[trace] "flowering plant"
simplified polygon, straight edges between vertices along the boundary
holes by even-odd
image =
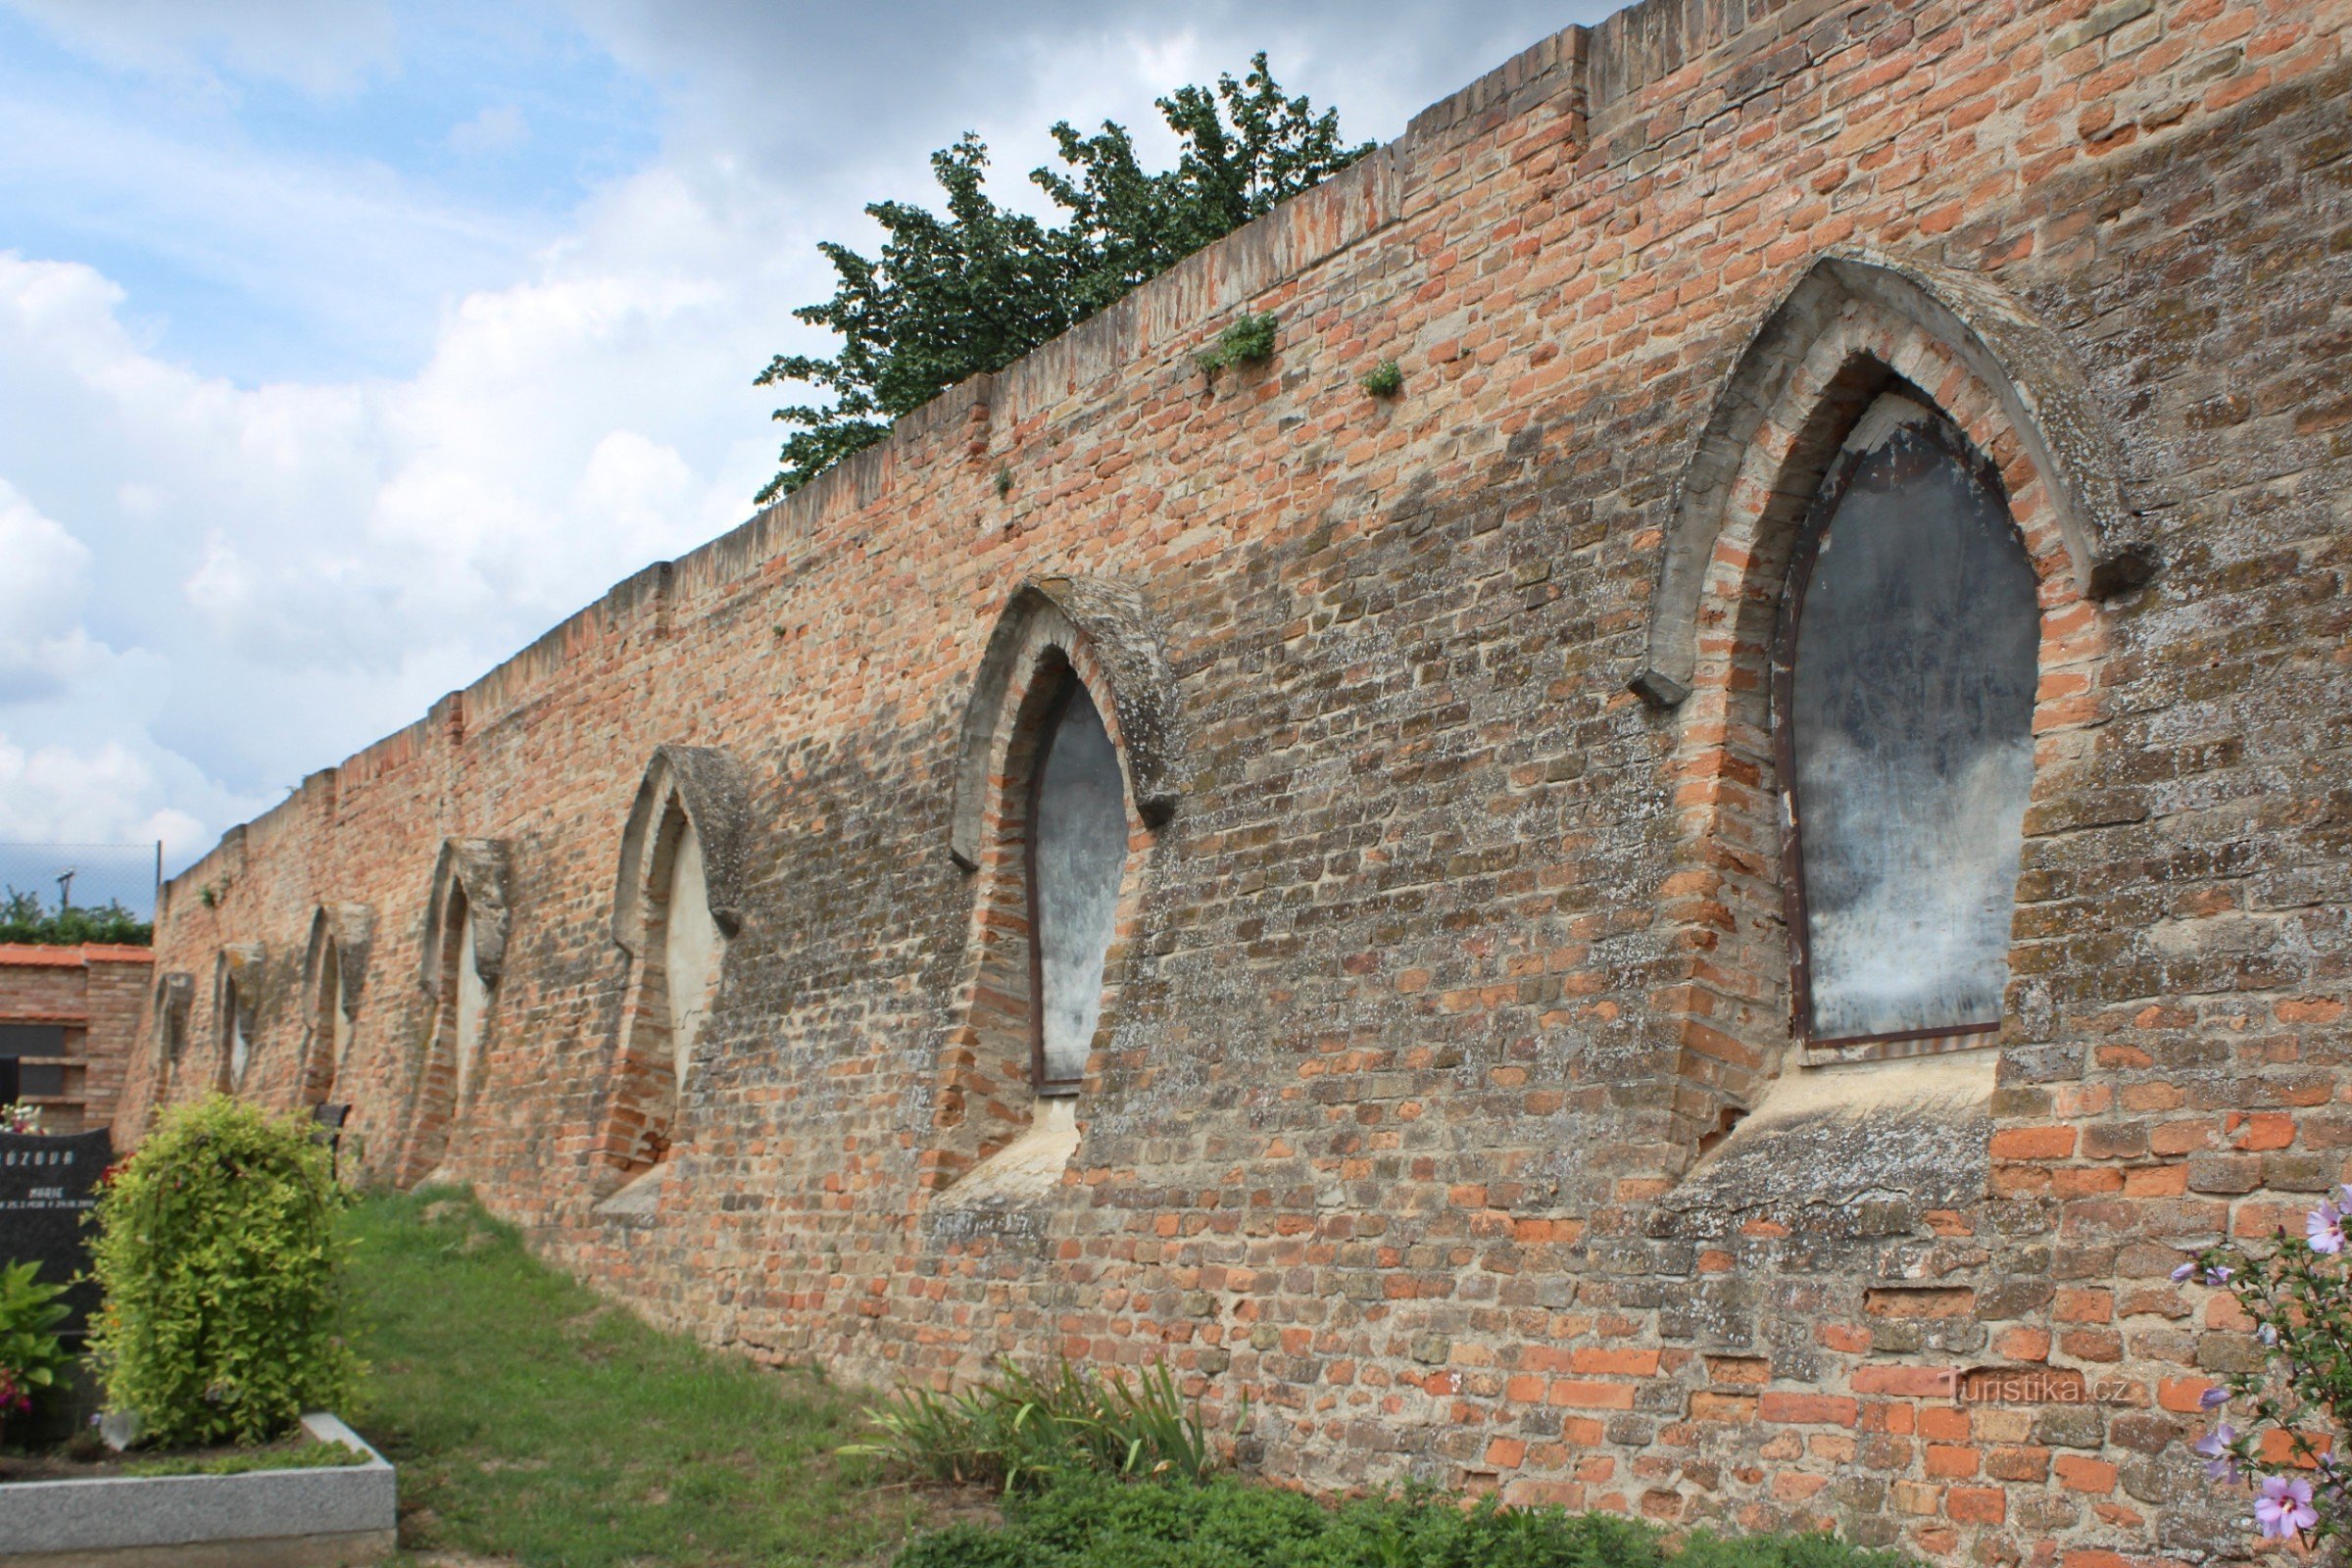
[[[23,1102],[0,1103],[0,1133],[36,1135],[42,1132],[40,1107]]]
[[[0,1419],[29,1409],[36,1394],[54,1387],[70,1360],[56,1332],[56,1325],[68,1315],[63,1287],[40,1281],[38,1262],[24,1261],[0,1265]]]
[[[2244,1427],[2224,1420],[2194,1445],[2212,1479],[2231,1485],[2255,1482],[2253,1524],[2265,1540],[2302,1539],[2313,1544],[2352,1532],[2352,1466],[2340,1469],[2338,1455],[2352,1432],[2352,1278],[2346,1277],[2347,1211],[2352,1209],[2352,1185],[2309,1211],[2302,1238],[2280,1233],[2266,1254],[2231,1246],[2214,1247],[2174,1271],[2173,1279],[2223,1288],[2250,1320],[2265,1356],[2257,1369],[2234,1373],[2200,1397],[2203,1409],[2238,1408]]]

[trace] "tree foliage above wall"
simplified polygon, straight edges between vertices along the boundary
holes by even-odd
[[[781,469],[755,498],[761,505],[801,487],[833,463],[883,438],[893,421],[957,382],[1001,368],[1100,311],[1142,282],[1365,155],[1373,144],[1344,144],[1335,109],[1316,114],[1305,96],[1285,97],[1260,51],[1243,78],[1221,74],[1214,88],[1191,84],[1155,102],[1180,146],[1176,167],[1154,172],[1142,168],[1129,130],[1112,121],[1089,137],[1062,122],[1052,127],[1066,172],[1041,167],[1029,176],[1067,218],[1057,227],[997,205],[985,190],[988,149],[974,133],[932,155],[932,169],[948,200],[944,216],[907,202],[877,202],[864,209],[887,232],[877,261],[835,242],[819,245],[838,274],[833,298],[793,314],[841,335],[836,356],[776,355],[755,384],[800,383],[833,395],[832,404],[780,407],[773,416],[793,429],[780,450]]]
[[[115,901],[96,907],[47,908],[36,895],[10,888],[0,895],[0,944],[27,944],[71,946],[88,943],[144,946],[152,944],[154,927]]]

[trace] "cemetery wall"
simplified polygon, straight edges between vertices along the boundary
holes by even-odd
[[[2224,1299],[2168,1276],[2188,1250],[2290,1222],[2352,1168],[2352,143],[2346,0],[1652,0],[1546,40],[1417,118],[1403,137],[1004,371],[949,391],[876,447],[691,556],[646,568],[409,728],[319,773],[171,883],[159,923],[157,997],[184,997],[184,1046],[135,1056],[118,1135],[217,1085],[279,1106],[344,1100],[371,1177],[461,1179],[599,1290],[711,1343],[876,1383],[971,1375],[998,1353],[1174,1364],[1270,1476],[1326,1489],[1415,1477],[1669,1521],[1838,1528],[1936,1556],[2099,1568],[2234,1550],[2246,1507],[2199,1476],[2197,1395],[2258,1352]],[[2034,771],[2000,1030],[1975,1051],[1816,1062],[1792,1044],[1763,653],[1792,527],[1858,398],[1896,379],[1942,409],[1997,466],[2040,584]],[[1020,680],[1060,649],[1100,700],[1126,767],[1133,835],[1102,1024],[1066,1143],[1012,1171],[994,1155],[1048,1120],[1006,1063],[1026,983],[1011,821],[1028,719]],[[690,1079],[666,1121],[645,894],[672,801],[702,831],[724,956]],[[466,919],[489,1003],[462,1096],[450,960]],[[1204,375],[1194,357],[1246,308],[1278,318],[1272,360]],[[2046,1373],[2030,1396],[1971,1398],[1984,1368]],[[1372,397],[1359,378],[1393,359],[1401,392]]]

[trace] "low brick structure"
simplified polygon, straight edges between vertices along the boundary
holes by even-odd
[[[141,1038],[153,964],[153,951],[143,947],[92,944],[70,946],[0,944],[0,1055],[19,1059],[20,1099],[41,1109],[45,1131],[69,1133],[113,1127],[128,1064]]]
[[[2167,1277],[2188,1249],[2269,1229],[2352,1173],[2352,87],[2347,0],[1654,0],[1555,36],[1416,119],[1405,136],[1002,372],[954,389],[808,488],[684,559],[647,568],[405,731],[321,773],[172,882],[159,922],[156,1053],[138,1055],[117,1126],[220,1084],[270,1103],[351,1102],[350,1148],[379,1179],[462,1178],[549,1255],[650,1315],[722,1345],[875,1381],[967,1375],[999,1352],[1173,1364],[1222,1412],[1250,1397],[1244,1456],[1282,1480],[1337,1488],[1408,1476],[1679,1522],[1821,1525],[1942,1557],[2091,1567],[2234,1552],[2245,1507],[2197,1474],[2198,1393],[2257,1352],[2225,1302]],[[1788,710],[1798,607],[1831,574],[1820,519],[1884,457],[1892,485],[1944,461],[2029,569],[2016,761],[2030,776],[1997,845],[1992,1016],[1838,1034],[1806,1023],[1833,954],[1790,940],[1829,898],[1798,851]],[[1107,913],[1083,1080],[1047,1074],[1052,881],[1101,849],[1047,853],[1053,757],[1112,745],[1129,834]],[[1204,375],[1194,356],[1245,308],[1278,318],[1274,358]],[[1882,953],[1897,983],[1940,930]],[[1394,359],[1397,396],[1358,384]]]

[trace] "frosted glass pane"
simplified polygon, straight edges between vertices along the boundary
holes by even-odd
[[[224,995],[227,1009],[230,1041],[229,1060],[231,1087],[240,1087],[251,1059],[251,1046],[243,1026],[241,1002],[234,982],[226,988]]]
[[[1034,836],[1037,917],[1044,993],[1042,1015],[1046,1081],[1069,1081],[1082,1077],[1101,1009],[1104,961],[1113,931],[1128,842],[1123,783],[1114,750],[1097,709],[1083,686],[1076,686],[1062,710],[1049,745],[1037,797]]]
[[[1902,425],[1861,463],[1823,538],[1801,608],[1793,676],[1794,772],[1809,943],[1814,1039],[1944,1029],[1999,1020],[2023,824],[2033,772],[2032,715],[2038,635],[2034,578],[2001,499],[1918,426]]]
[[[457,1096],[462,1104],[471,1085],[483,1037],[489,991],[479,972],[476,960],[475,925],[468,905],[462,917],[457,964],[455,1010]]]
[[[695,1047],[714,992],[722,940],[709,906],[705,859],[697,831],[689,820],[682,824],[671,863],[671,876],[666,895],[663,958],[675,1084],[682,1090],[689,1076]]]

